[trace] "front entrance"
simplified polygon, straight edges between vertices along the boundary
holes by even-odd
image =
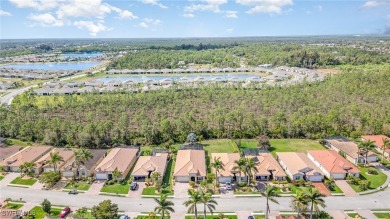
[[[113,179],[113,175],[111,174],[106,175],[108,176],[108,180],[112,180]]]
[[[196,177],[192,176],[191,175],[190,181],[194,181],[195,182],[196,181]]]

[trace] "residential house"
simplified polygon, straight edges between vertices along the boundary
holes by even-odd
[[[192,181],[199,182],[206,178],[206,169],[205,150],[187,149],[185,150],[178,150],[176,158],[176,162],[174,170],[174,175],[175,181],[180,182],[187,182]]]
[[[13,155],[19,151],[23,149],[23,147],[21,146],[11,146],[7,147],[0,147],[0,162]]]
[[[286,174],[283,170],[283,169],[277,161],[272,155],[271,153],[267,152],[262,152],[261,153],[259,149],[254,149],[243,152],[245,156],[243,157],[253,159],[256,163],[256,167],[258,171],[254,173],[254,176],[257,181],[277,180],[278,181],[286,180],[287,175]]]
[[[390,140],[390,138],[384,135],[364,135],[363,137],[362,135],[362,140],[369,141],[369,140],[374,142],[376,149],[377,150],[382,153],[383,146],[384,144],[383,139],[387,139]],[[384,156],[388,159],[390,159],[390,148],[386,148],[384,154]]]
[[[240,181],[240,179],[237,179],[238,175],[236,171],[233,170],[236,161],[240,159],[240,154],[238,153],[212,153],[211,156],[211,161],[209,162],[213,162],[216,159],[220,159],[224,166],[224,170],[219,170],[217,178],[220,183],[232,182],[236,181]],[[215,173],[215,170],[212,170],[212,173]]]
[[[322,182],[324,178],[324,175],[318,167],[309,159],[305,153],[287,152],[276,152],[277,159],[284,170],[291,180],[298,180],[302,179],[306,181],[318,182]]]
[[[358,168],[340,155],[337,151],[331,150],[309,150],[308,153],[308,158],[313,161],[315,165],[319,167],[322,172],[329,178],[332,178],[336,180],[341,180],[345,179],[350,175],[357,177],[359,177],[360,172]]]
[[[54,153],[58,153],[63,159],[63,161],[59,162],[57,165],[57,171],[61,169],[65,164],[71,161],[74,156],[74,152],[72,149],[66,148],[55,148],[48,153],[47,153],[35,162],[35,166],[34,170],[36,174],[40,174],[42,172],[50,172],[54,171],[54,165],[50,164],[51,154]]]
[[[342,154],[346,159],[354,164],[363,163],[365,163],[365,154],[364,154],[360,151],[358,146],[357,144],[342,136],[334,136],[336,137],[331,137],[325,138],[326,144],[326,146],[333,150],[337,151],[337,152]],[[367,158],[367,162],[376,162],[378,159],[378,155],[370,151],[368,154]]]
[[[128,174],[131,168],[134,164],[139,156],[139,148],[127,147],[116,148],[112,149],[104,159],[96,166],[95,170],[95,178],[98,180],[113,180],[113,173],[116,169],[122,173],[117,179],[124,179]]]
[[[66,177],[73,177],[79,175],[77,176],[82,178],[86,177],[89,177],[93,176],[95,168],[103,159],[107,154],[108,150],[104,149],[91,149],[90,151],[92,155],[92,158],[87,161],[83,164],[81,164],[79,168],[79,172],[77,174],[77,164],[74,156],[71,161],[72,162],[69,162],[62,167],[61,171],[63,176]]]
[[[167,153],[157,153],[152,156],[140,156],[131,174],[131,175],[135,181],[143,181],[147,178],[150,178],[153,173],[156,172],[160,173],[160,178],[161,180],[164,176],[166,169],[167,165],[168,155]]]
[[[4,171],[16,172],[20,172],[19,166],[27,162],[31,162],[33,163],[42,157],[49,152],[52,148],[53,147],[47,146],[28,146],[9,157],[3,160],[0,164],[0,166],[3,166]]]

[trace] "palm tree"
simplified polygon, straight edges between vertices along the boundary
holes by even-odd
[[[165,215],[169,215],[170,213],[174,213],[175,211],[172,206],[174,206],[174,203],[171,201],[167,200],[167,195],[160,195],[160,198],[158,199],[156,198],[154,199],[155,201],[158,205],[154,210],[156,213],[160,214],[162,219],[166,218],[165,217]]]
[[[270,211],[269,202],[270,201],[274,202],[275,203],[279,204],[275,197],[279,197],[279,196],[276,192],[277,188],[273,186],[268,186],[267,184],[265,191],[261,193],[263,197],[266,197],[266,219],[268,219],[268,215]]]
[[[293,209],[295,209],[297,212],[297,217],[299,217],[302,212],[308,209],[307,208],[308,202],[306,197],[303,192],[297,192],[296,196],[293,196],[293,198],[291,202]]]
[[[216,158],[215,156],[212,163],[211,162],[211,167],[214,168],[215,172],[216,179],[215,182],[214,191],[218,180],[218,175],[219,171],[224,170],[226,169],[224,169],[224,165],[223,163],[220,159],[220,157]]]
[[[307,202],[311,204],[310,211],[310,219],[312,219],[313,215],[313,210],[318,211],[318,205],[322,206],[320,207],[324,207],[326,206],[323,197],[326,197],[316,189],[314,189],[311,187],[309,187],[308,192],[304,194],[305,198],[307,201]]]
[[[241,182],[241,174],[246,172],[246,165],[245,158],[240,158],[240,159],[235,161],[232,170],[239,173],[240,179]]]
[[[22,173],[26,175],[31,177],[31,176],[33,172],[34,167],[36,166],[35,163],[30,162],[26,162],[22,164],[22,166],[21,164],[19,168]]]
[[[50,155],[50,160],[48,162],[53,165],[54,172],[58,171],[57,170],[57,166],[59,163],[64,161],[63,157],[58,154],[60,153],[56,152],[51,152]]]
[[[370,141],[360,141],[358,144],[358,146],[363,152],[365,156],[365,164],[369,163],[367,161],[367,159],[369,151],[375,147],[374,143],[373,142],[373,141],[368,140]]]
[[[390,139],[388,138],[382,138],[383,143],[382,150],[382,162],[383,162],[385,150],[388,149],[390,149]]]
[[[77,168],[77,178],[81,177],[79,172],[80,170],[80,166],[83,165],[89,160],[93,158],[93,156],[90,150],[86,148],[82,147],[75,151],[75,161]]]
[[[198,215],[197,206],[198,203],[201,203],[201,196],[199,192],[199,191],[191,189],[188,190],[189,199],[183,203],[187,208],[188,206],[188,213],[194,213],[195,215],[195,219],[198,219]]]
[[[112,175],[114,179],[114,181],[117,181],[118,177],[123,173],[116,168],[112,173]]]
[[[206,209],[208,208],[211,214],[212,214],[215,209],[215,205],[218,205],[216,201],[212,198],[212,194],[210,193],[206,193],[201,191],[200,194],[201,199],[200,201],[204,206],[204,218],[206,218]]]
[[[247,183],[249,186],[250,182],[250,177],[254,175],[253,174],[258,172],[258,170],[256,166],[257,165],[254,159],[252,158],[246,158],[245,163],[246,167],[246,171],[248,175],[248,179]]]

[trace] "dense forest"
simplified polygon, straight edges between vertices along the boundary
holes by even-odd
[[[258,90],[233,87],[229,88],[220,88],[218,84],[206,86],[196,89],[168,89],[136,94],[90,94],[67,96],[36,97],[26,93],[16,98],[10,107],[0,106],[0,136],[15,138],[59,146],[70,145],[80,145],[94,148],[106,145],[142,143],[143,144],[160,144],[166,142],[184,142],[188,133],[193,132],[205,139],[216,138],[252,138],[262,133],[273,138],[318,138],[329,135],[343,135],[355,137],[363,133],[390,135],[390,64],[379,65],[351,66],[344,68],[344,72],[330,77],[323,82],[307,83],[281,87],[265,87]]]

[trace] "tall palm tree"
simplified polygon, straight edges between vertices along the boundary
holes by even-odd
[[[257,165],[254,159],[252,158],[246,158],[245,163],[246,167],[246,171],[248,175],[248,179],[247,183],[249,186],[250,182],[250,177],[252,177],[256,172],[257,174],[258,170],[256,166]]]
[[[83,165],[89,160],[93,158],[93,156],[90,150],[86,148],[82,147],[75,151],[75,161],[77,168],[77,178],[81,177],[79,172],[80,170],[80,166]]]
[[[245,158],[240,158],[240,159],[235,161],[232,170],[239,173],[240,178],[240,182],[241,180],[242,173],[246,173],[246,165]]]
[[[313,210],[318,211],[318,205],[322,207],[324,207],[326,206],[323,197],[326,197],[316,189],[314,189],[311,187],[309,187],[308,192],[304,194],[305,198],[310,205],[310,219],[312,219],[313,215]]]
[[[306,197],[303,192],[297,192],[296,196],[293,196],[291,203],[294,210],[295,209],[297,212],[297,217],[299,217],[302,212],[308,209],[307,208],[308,202]]]
[[[167,200],[167,195],[165,195],[161,194],[159,199],[155,198],[154,201],[159,205],[155,207],[154,211],[159,214],[160,214],[162,219],[166,218],[165,217],[165,215],[169,216],[170,213],[174,213],[176,211],[173,209],[174,203],[171,201]]]
[[[385,150],[388,149],[390,149],[390,139],[386,138],[382,138],[383,143],[382,150],[382,162],[383,162]]]
[[[195,219],[198,219],[198,215],[197,204],[201,203],[201,196],[199,191],[191,189],[188,190],[189,199],[183,203],[187,208],[188,206],[188,213],[194,213],[195,215]]]
[[[54,172],[58,171],[57,170],[57,166],[59,163],[64,161],[63,157],[58,154],[60,153],[56,152],[51,152],[50,155],[50,160],[48,162],[53,165]]]
[[[268,219],[269,211],[270,213],[269,201],[279,204],[275,197],[279,197],[280,196],[276,193],[277,189],[277,188],[273,186],[268,186],[267,184],[265,191],[261,193],[263,197],[266,197],[266,219]]]
[[[218,205],[216,201],[213,198],[211,193],[206,193],[202,191],[200,193],[201,200],[199,201],[203,204],[204,208],[203,210],[204,216],[205,219],[207,215],[206,212],[207,212],[206,210],[207,208],[210,212],[212,214],[216,207],[214,206]]]
[[[22,164],[22,166],[21,164],[19,168],[22,173],[28,176],[32,176],[33,170],[34,167],[36,166],[35,163],[30,162],[26,162]]]
[[[219,156],[217,159],[215,156],[212,163],[211,162],[211,167],[214,168],[215,172],[215,178],[216,176],[214,190],[215,190],[216,185],[218,181],[218,175],[219,171],[224,170],[224,165]]]
[[[364,154],[365,156],[365,164],[369,163],[367,161],[368,154],[375,146],[373,142],[373,141],[368,140],[370,141],[360,141],[358,144],[358,146]]]

